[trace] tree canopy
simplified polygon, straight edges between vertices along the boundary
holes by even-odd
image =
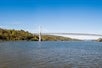
[[[0,40],[8,40],[6,41],[13,40],[11,41],[20,40],[25,40],[38,41],[39,38],[38,35],[35,35],[27,31],[21,30],[17,30],[11,29],[13,30],[8,29],[4,29],[0,28]],[[73,39],[65,37],[58,36],[50,35],[42,35],[42,39],[40,40],[45,41],[59,41],[57,40],[64,41],[73,40]]]

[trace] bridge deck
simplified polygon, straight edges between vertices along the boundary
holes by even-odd
[[[94,34],[82,33],[41,33],[43,35],[76,35],[80,36],[78,35],[83,36],[102,36],[101,34]],[[33,33],[38,35],[40,33],[35,33]]]

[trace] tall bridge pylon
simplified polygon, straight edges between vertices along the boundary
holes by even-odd
[[[41,26],[39,26],[39,42],[41,42]]]

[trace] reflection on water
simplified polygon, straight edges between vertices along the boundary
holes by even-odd
[[[15,41],[17,42],[4,42],[0,43],[0,68],[102,68],[102,43],[96,42],[77,42],[73,41],[67,42],[40,42],[40,43],[32,41],[17,41],[19,42]]]

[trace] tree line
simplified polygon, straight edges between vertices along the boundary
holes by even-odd
[[[27,31],[21,30],[8,29],[4,29],[0,28],[0,40],[4,40],[9,41],[9,40],[13,41],[18,40],[27,40],[30,41],[28,40],[33,41],[38,41],[39,38],[38,35],[35,35]],[[42,35],[42,39],[40,40],[45,41],[58,41],[58,40],[62,41],[66,41],[73,40],[73,39],[65,37],[58,36],[50,35]]]

